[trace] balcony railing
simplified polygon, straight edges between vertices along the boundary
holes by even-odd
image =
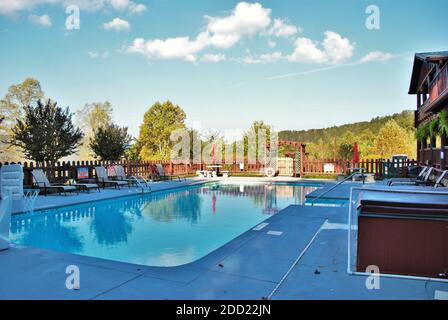
[[[431,104],[432,103],[437,100],[440,96],[446,92],[448,88],[448,65],[445,66],[445,67],[440,70],[433,80],[430,85],[430,96],[429,100]]]
[[[429,112],[431,106],[430,99],[429,99],[425,101],[417,111],[417,119],[418,123],[420,123],[424,121],[428,116],[428,112]]]

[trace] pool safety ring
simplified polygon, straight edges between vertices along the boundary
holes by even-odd
[[[270,177],[274,177],[276,172],[272,167],[270,167],[266,169],[265,172],[266,176]]]

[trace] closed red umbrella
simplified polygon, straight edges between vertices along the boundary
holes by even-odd
[[[212,164],[215,164],[216,158],[215,144],[212,144]]]
[[[360,159],[359,158],[359,151],[358,144],[356,143],[354,144],[353,161],[355,163],[359,163]]]

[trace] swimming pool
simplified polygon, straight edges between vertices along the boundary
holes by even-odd
[[[291,204],[304,204],[306,194],[315,190],[319,185],[303,184],[225,183],[221,182],[193,186],[150,194],[119,198],[25,214],[13,215],[11,223],[11,241],[17,244],[131,263],[154,266],[177,266],[197,260],[223,245]]]

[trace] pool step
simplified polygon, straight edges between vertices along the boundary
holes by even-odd
[[[323,198],[319,199],[315,202],[313,198],[307,198],[305,202],[306,207],[307,206],[311,206],[330,207],[348,207],[349,200],[336,199],[328,198]]]

